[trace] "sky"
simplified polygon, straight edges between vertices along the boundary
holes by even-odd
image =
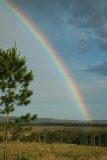
[[[101,120],[107,119],[107,1],[105,0],[46,0],[32,0],[28,1],[24,0],[10,0],[10,2],[15,3],[19,7],[35,26],[37,26],[41,32],[47,39],[51,45],[56,51],[62,62],[66,67],[69,71],[73,78],[76,84],[81,96],[84,100],[90,113],[92,119],[96,120],[97,119]],[[21,55],[26,57],[29,69],[32,69],[35,77],[33,82],[31,86],[34,92],[31,103],[28,107],[16,107],[15,115],[23,114],[27,112],[38,114],[38,117],[63,119],[84,120],[84,117],[75,99],[72,94],[69,97],[69,89],[65,81],[63,76],[54,62],[42,45],[37,42],[34,37],[29,31],[25,25],[19,21],[17,17],[3,5],[3,0],[0,0],[0,47],[6,49],[12,47],[16,43],[17,47],[21,54]]]

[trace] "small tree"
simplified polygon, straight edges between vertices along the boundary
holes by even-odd
[[[37,114],[34,114],[33,116],[29,113],[25,114],[27,115],[22,115],[21,117],[16,119],[15,122],[15,123],[19,125],[24,124],[25,125],[35,120],[36,118],[37,120]]]
[[[24,135],[24,131],[26,131],[23,127],[22,125],[28,125],[28,124],[33,122],[33,121],[37,119],[37,115],[36,114],[32,116],[30,113],[27,113],[27,114],[20,117],[14,120],[16,121],[13,123],[13,131],[11,139],[16,141],[19,142],[20,140]]]
[[[25,106],[29,104],[31,100],[30,98],[33,93],[32,90],[29,89],[29,85],[30,83],[33,79],[33,75],[32,71],[28,71],[25,57],[21,57],[20,53],[17,53],[17,49],[16,46],[13,47],[7,50],[0,49],[0,104],[1,106],[0,113],[5,115],[5,124],[4,143],[4,160],[7,160],[7,151],[8,133],[8,127],[9,117],[10,113],[14,111],[16,106],[20,106],[25,105]]]

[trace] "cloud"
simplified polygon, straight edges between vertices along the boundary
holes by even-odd
[[[40,0],[32,0],[27,3],[26,4],[26,0],[17,0],[12,0],[13,2],[16,1],[21,7],[24,6],[22,9],[23,9],[30,13],[30,17],[37,23],[43,33],[46,33],[46,35],[50,41],[53,45],[57,43],[60,46],[60,42],[64,41],[64,43],[68,42],[73,40],[73,42],[78,41],[78,44],[76,44],[78,52],[79,53],[81,54],[86,53],[91,49],[93,49],[94,45],[98,44],[98,46],[101,50],[105,47],[104,51],[106,51],[106,47],[103,46],[102,43],[98,42],[97,39],[102,39],[107,40],[107,1],[105,0],[53,0],[44,0],[46,1]],[[79,49],[79,40],[84,40],[84,44]],[[81,33],[87,36],[88,40],[85,41],[83,36],[81,36]],[[91,38],[91,42],[90,44],[90,40]]]
[[[81,1],[75,0],[70,0],[72,1],[67,1],[66,3],[62,2],[60,2],[66,6],[65,7],[68,6],[64,4],[66,4],[68,2],[68,5],[69,7],[66,8],[69,9],[69,13],[71,13],[71,20],[69,16],[68,21],[68,23],[72,23],[72,20],[74,19],[73,23],[75,23],[75,25],[81,27],[79,26],[83,27],[94,28],[100,27],[104,23],[107,18],[107,9],[106,11],[107,5],[106,0],[103,0],[103,2],[100,0],[79,0]]]
[[[91,66],[87,69],[84,71],[91,72],[95,72],[101,75],[106,76],[107,76],[107,61],[99,65],[97,65]]]
[[[102,49],[106,50],[105,42],[104,41],[104,46],[101,41],[101,45],[100,42],[97,41],[97,39],[103,39],[105,41],[107,40],[107,2],[106,0],[100,1],[102,0],[69,0],[65,1],[63,0],[59,0],[60,4],[69,12],[69,16],[67,16],[65,21],[64,22],[65,25],[74,26],[76,28],[83,29],[85,33],[85,29],[89,30],[89,31],[93,32],[93,35],[91,35],[95,44],[97,43],[99,48],[102,50]],[[87,32],[87,36],[91,34]],[[85,50],[86,46],[84,46],[83,50]],[[81,53],[81,48],[80,51]],[[90,47],[92,47],[91,45]],[[63,24],[63,21],[62,22]]]
[[[89,40],[80,40],[78,45],[79,47],[78,46],[79,50],[78,48],[78,53],[83,54],[87,53],[90,48],[91,42],[90,44]]]
[[[100,49],[107,52],[107,41],[105,40],[98,39],[100,40],[96,40]]]

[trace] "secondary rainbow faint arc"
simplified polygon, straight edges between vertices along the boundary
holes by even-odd
[[[57,66],[59,70],[62,74],[69,89],[71,96],[71,98],[73,93],[73,97],[74,96],[77,103],[85,119],[91,121],[91,117],[89,111],[85,102],[80,94],[78,89],[75,83],[71,74],[65,66],[63,62],[62,62],[60,57],[59,57],[57,52],[49,43],[46,38],[39,30],[35,24],[33,24],[33,23],[24,13],[16,4],[8,0],[4,0],[6,1],[3,1],[4,6],[12,13],[13,13],[16,18],[23,24],[27,27],[28,30],[32,33],[36,40],[37,41],[43,46],[41,47],[44,47],[47,52]]]

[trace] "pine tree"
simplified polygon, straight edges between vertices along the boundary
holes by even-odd
[[[10,113],[14,111],[16,107],[16,106],[20,106],[24,105],[26,106],[30,103],[31,99],[30,98],[33,93],[32,90],[29,89],[29,85],[30,83],[33,79],[33,75],[32,71],[28,71],[26,63],[26,59],[20,55],[17,50],[16,45],[15,46],[7,50],[0,49],[0,104],[1,106],[0,113],[4,115],[5,117],[5,124],[4,143],[4,160],[7,160],[7,151],[8,135],[8,131],[9,117]]]

